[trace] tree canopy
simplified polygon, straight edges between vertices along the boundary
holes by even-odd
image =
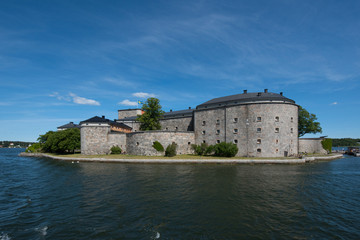
[[[139,114],[137,119],[140,123],[140,130],[144,131],[151,130],[159,130],[161,129],[160,120],[164,113],[164,112],[161,108],[160,102],[159,99],[155,98],[148,98],[144,104],[143,103],[142,110],[145,112],[141,115],[140,116]]]
[[[76,149],[80,149],[80,130],[77,128],[72,128],[66,130],[54,132],[50,131],[45,134],[40,136],[38,140],[42,145],[42,150],[46,152],[55,153],[70,153],[70,152],[74,153]]]
[[[299,107],[298,126],[298,131],[299,137],[300,137],[308,133],[314,133],[312,134],[318,133],[322,133],[322,129],[319,122],[316,122],[317,118],[315,114],[311,114],[305,109],[300,106]]]

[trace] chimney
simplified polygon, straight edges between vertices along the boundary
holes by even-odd
[[[280,92],[280,95],[283,96],[283,92]]]
[[[259,96],[257,97],[261,96],[261,92],[258,92],[257,96]]]
[[[172,109],[170,109],[170,112],[172,112]]]
[[[191,107],[188,108],[191,109]]]
[[[105,119],[105,116],[103,114],[102,119]]]
[[[243,90],[243,93],[246,94],[247,94],[247,90]]]
[[[264,89],[264,93],[268,93],[268,89]]]

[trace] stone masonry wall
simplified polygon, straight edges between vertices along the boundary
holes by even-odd
[[[163,145],[164,149],[170,144],[174,141],[177,145],[177,154],[188,154],[192,153],[191,146],[195,141],[193,132],[180,132],[158,131],[147,131],[145,132],[136,132],[127,134],[127,153],[133,155],[153,156],[157,156],[164,155],[164,153],[158,152],[152,147],[154,141],[159,141]]]
[[[81,153],[87,155],[91,155],[106,154],[109,152],[108,143],[108,134],[110,131],[110,126],[108,125],[105,125],[101,126],[82,126],[80,131],[81,133]]]
[[[197,144],[205,142],[212,145],[223,141],[236,143],[239,149],[238,156],[261,157],[283,157],[285,154],[289,156],[298,154],[298,106],[294,104],[282,103],[257,103],[255,104],[246,104],[242,105],[197,111],[195,113],[195,136]]]
[[[108,149],[112,149],[110,148],[114,146],[119,146],[122,150],[122,152],[126,152],[126,134],[124,133],[116,133],[110,132],[108,135]]]
[[[161,128],[162,126],[161,130],[166,131],[193,131],[193,118],[191,117],[180,117],[182,118],[178,118],[164,119],[160,120]]]
[[[314,153],[327,154],[327,150],[323,149],[321,142],[324,139],[319,138],[315,139],[299,139],[299,152],[302,153]]]

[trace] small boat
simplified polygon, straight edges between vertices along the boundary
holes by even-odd
[[[346,150],[346,154],[351,155],[358,157],[360,157],[360,148],[358,147],[348,147],[347,152]]]

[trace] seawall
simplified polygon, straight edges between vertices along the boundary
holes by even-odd
[[[26,153],[24,152],[19,154],[19,156],[28,157],[42,157],[65,161],[93,162],[119,163],[164,163],[169,164],[173,163],[190,164],[228,164],[301,164],[313,162],[318,161],[324,161],[338,159],[343,157],[343,154],[338,154],[329,156],[307,157],[299,159],[234,159],[228,158],[220,159],[222,158],[206,159],[171,159],[173,158],[165,159],[126,159],[122,159],[94,158],[68,157],[56,156],[44,153]]]

